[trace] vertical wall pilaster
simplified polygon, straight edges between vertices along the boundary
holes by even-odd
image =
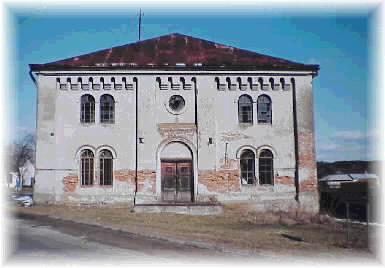
[[[296,101],[295,99],[297,124],[297,141],[298,157],[297,161],[298,173],[298,199],[301,210],[306,212],[315,213],[319,213],[319,206],[317,184],[317,175],[316,164],[315,147],[313,105],[312,82],[312,75],[302,77],[295,79]]]

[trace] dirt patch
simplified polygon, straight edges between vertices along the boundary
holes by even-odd
[[[196,216],[167,213],[134,213],[131,208],[90,207],[68,206],[57,205],[53,206],[44,206],[40,205],[29,208],[12,208],[13,213],[22,212],[39,215],[47,215],[77,219],[82,221],[124,228],[136,232],[154,233],[175,238],[215,243],[220,246],[226,246],[243,249],[265,249],[279,251],[284,251],[301,249],[312,250],[320,250],[334,248],[356,248],[365,250],[368,246],[368,233],[365,225],[351,225],[350,241],[346,240],[345,225],[324,217],[312,218],[310,223],[302,223],[287,216],[276,216],[275,220],[262,222],[254,215],[247,212],[236,206],[226,206],[222,215]],[[287,237],[294,237],[299,239],[291,239]],[[268,217],[274,217],[273,213]]]

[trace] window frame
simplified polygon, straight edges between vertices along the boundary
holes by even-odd
[[[100,123],[105,124],[114,124],[115,122],[115,101],[113,96],[109,94],[104,94],[100,96],[100,101],[99,105],[100,109],[100,115],[99,117]],[[107,100],[103,100],[103,98],[107,98]]]
[[[89,149],[83,149],[80,153],[80,185],[83,187],[93,186],[95,181],[95,168],[94,153]],[[86,164],[88,163],[88,168],[84,168],[87,166]]]
[[[259,152],[258,159],[258,170],[259,184],[262,185],[270,185],[274,186],[274,155],[272,151],[268,149],[263,149]],[[265,152],[266,153],[270,154],[268,156],[264,156]],[[266,175],[261,175],[263,174],[268,174]]]
[[[241,185],[255,185],[256,183],[255,168],[255,154],[252,150],[248,149],[243,149],[240,155],[240,175]],[[246,170],[243,169],[243,165],[244,166],[242,162],[246,162]],[[244,182],[244,175],[246,172],[246,177]],[[250,155],[245,155],[245,154],[249,154]]]
[[[241,124],[253,124],[253,101],[252,97],[246,94],[242,94],[244,95],[239,96],[238,101],[238,122]],[[243,106],[244,107],[249,107],[250,110],[246,111],[242,111]],[[245,100],[243,103],[242,100]]]
[[[257,104],[257,123],[260,124],[272,124],[272,101],[271,99],[268,95],[264,94],[259,96],[258,95]],[[261,105],[265,105],[266,106],[265,110],[267,111],[261,111],[263,106]],[[263,100],[268,100],[268,102],[263,102]]]
[[[113,155],[111,151],[107,149],[104,149],[99,152],[99,185],[102,186],[112,186],[113,184]],[[107,172],[105,166],[107,162],[108,169]],[[104,155],[104,153],[108,154],[109,155]],[[108,183],[105,182],[107,181]]]
[[[81,96],[80,105],[80,123],[85,124],[91,124],[95,123],[95,98],[90,94],[84,94]],[[87,121],[86,119],[87,119],[86,115],[88,110],[89,117]],[[87,98],[87,100],[84,99]],[[91,99],[92,101],[89,100]],[[85,106],[88,105],[90,106]]]

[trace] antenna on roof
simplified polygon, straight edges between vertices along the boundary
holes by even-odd
[[[139,14],[139,22],[138,29],[139,27],[138,32],[138,41],[142,40],[141,39],[141,23],[142,15],[143,15],[145,14],[141,12],[141,8]]]

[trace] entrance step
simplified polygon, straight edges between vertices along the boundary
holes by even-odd
[[[133,211],[140,213],[174,213],[178,214],[197,215],[215,215],[223,213],[223,208],[221,205],[217,204],[193,203],[172,203],[174,204],[166,203],[157,204],[136,204]]]

